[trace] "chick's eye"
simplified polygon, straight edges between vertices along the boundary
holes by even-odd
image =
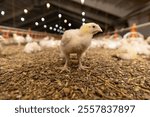
[[[92,28],[95,28],[95,26],[92,26]]]

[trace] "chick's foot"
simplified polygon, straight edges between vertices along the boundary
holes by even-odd
[[[60,73],[67,71],[65,72],[70,72],[69,68],[66,66],[59,68],[61,69]]]
[[[79,65],[78,70],[86,70],[90,68],[90,67],[85,66],[81,65]]]

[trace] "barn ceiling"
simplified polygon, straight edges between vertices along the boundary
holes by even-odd
[[[95,22],[99,24],[104,30],[110,30],[118,26],[126,26],[127,24],[127,19],[133,15],[147,11],[150,11],[150,4],[149,0],[85,0],[85,4],[81,4],[81,0],[0,0],[0,12],[4,11],[3,15],[0,15],[0,25],[7,26],[16,27],[18,28],[29,29],[29,28],[33,30],[50,32],[52,33],[56,33],[60,27],[60,30],[72,28],[79,28],[82,24],[82,18],[85,18],[85,22]],[[50,8],[46,8],[46,3],[50,3]],[[24,9],[28,9],[28,13],[24,13]],[[81,16],[83,11],[85,12],[85,16]],[[61,18],[58,17],[58,14],[62,14]],[[45,17],[45,21],[41,21],[42,16],[44,19]],[[65,19],[67,19],[67,23],[63,23]],[[38,26],[35,25],[35,22],[38,22]],[[21,21],[21,18],[24,18],[24,21]],[[71,23],[71,26],[68,26],[69,23]],[[54,31],[54,28],[56,28],[56,31]],[[58,27],[55,25],[58,24]]]

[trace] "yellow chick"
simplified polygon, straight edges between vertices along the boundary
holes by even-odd
[[[77,54],[77,56],[79,63],[79,69],[83,69],[83,71],[86,67],[83,66],[81,62],[81,59],[82,55],[87,49],[90,45],[91,44],[91,40],[94,34],[99,33],[97,32],[102,32],[102,30],[98,24],[94,23],[87,23],[83,25],[79,28],[81,29],[73,29],[65,31],[62,37],[62,38],[61,42],[60,47],[61,52],[65,58],[65,64],[61,71],[61,72],[65,71],[69,71],[68,67],[68,63],[70,55],[70,54],[74,53],[72,54]]]

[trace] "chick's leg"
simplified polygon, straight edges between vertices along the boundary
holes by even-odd
[[[85,70],[90,67],[84,66],[83,67],[81,60],[82,62],[82,54],[77,54],[78,59],[79,63],[79,65],[78,69],[81,70]]]
[[[18,46],[21,46],[21,43],[19,41]]]
[[[70,72],[70,70],[68,68],[69,56],[70,55],[65,55],[65,64],[63,68],[62,68],[60,73],[64,72],[62,71],[66,71]]]

